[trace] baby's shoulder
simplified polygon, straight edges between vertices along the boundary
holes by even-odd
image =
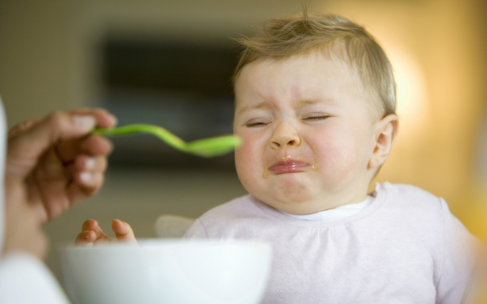
[[[387,220],[388,223],[393,222],[395,227],[399,230],[412,232],[419,239],[423,240],[426,247],[435,248],[445,248],[445,246],[451,246],[455,247],[459,244],[472,243],[473,237],[463,225],[451,212],[445,200],[436,196],[425,190],[411,185],[383,183],[376,186],[376,195],[383,198],[383,202],[380,214],[380,218]]]
[[[376,185],[376,196],[382,203],[379,214],[383,217],[389,220],[393,219],[396,224],[402,227],[406,226],[422,232],[428,231],[434,234],[442,232],[445,221],[454,217],[451,213],[446,202],[441,198],[425,190],[415,186],[403,184],[392,184],[388,182]]]
[[[446,203],[443,199],[425,190],[415,186],[406,184],[393,184],[387,182],[376,185],[376,195],[383,196],[387,202],[391,207],[404,209],[413,211],[426,212],[441,213],[445,212]]]
[[[382,205],[378,213],[380,218],[394,223],[396,228],[412,232],[426,243],[435,246],[445,246],[438,243],[442,242],[459,243],[466,239],[470,239],[471,235],[463,225],[451,212],[448,205],[444,199],[440,198],[425,190],[411,185],[383,183],[376,186],[376,192],[377,198],[382,197]]]

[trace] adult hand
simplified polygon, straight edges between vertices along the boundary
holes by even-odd
[[[4,253],[17,250],[28,251],[42,258],[46,255],[47,239],[41,228],[42,224],[58,216],[74,204],[96,193],[102,185],[107,164],[107,156],[112,150],[110,142],[102,136],[89,134],[94,127],[109,128],[115,126],[116,119],[104,110],[88,109],[79,109],[69,112],[55,112],[44,118],[33,120],[20,124],[9,131],[7,148],[5,180],[5,193],[6,219]]]

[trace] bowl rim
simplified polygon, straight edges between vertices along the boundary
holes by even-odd
[[[250,246],[260,248],[258,247],[270,248],[272,247],[271,243],[266,241],[247,239],[189,239],[189,240],[174,238],[141,238],[137,240],[137,244],[132,243],[112,242],[83,246],[79,246],[71,243],[67,244],[62,244],[58,246],[58,251],[77,251],[98,250],[102,250],[108,248],[117,248],[121,249],[128,248],[128,249],[135,248],[163,248],[204,246],[208,248],[241,247],[248,247]]]

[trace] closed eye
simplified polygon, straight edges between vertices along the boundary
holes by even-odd
[[[261,122],[251,122],[253,123],[248,123],[247,122],[246,127],[254,127],[263,126],[267,125],[267,123]]]
[[[329,117],[330,116],[321,115],[323,116],[313,116],[304,118],[304,120],[323,120]]]

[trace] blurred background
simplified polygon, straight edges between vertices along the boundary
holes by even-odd
[[[301,11],[301,1],[279,0],[66,0],[16,1],[0,0],[0,88],[10,127],[21,121],[45,115],[54,110],[67,110],[79,107],[103,107],[117,115],[121,124],[136,123],[153,123],[165,127],[185,140],[230,133],[233,113],[233,98],[230,77],[236,64],[239,47],[230,39],[253,33],[251,24]],[[452,211],[474,235],[487,241],[487,58],[487,1],[481,0],[307,0],[309,13],[331,12],[341,14],[366,27],[384,47],[394,67],[398,86],[398,111],[401,122],[399,135],[391,156],[376,180],[414,184],[446,199]],[[114,139],[115,151],[111,158],[105,185],[98,196],[76,206],[45,227],[52,241],[48,264],[58,276],[55,247],[74,241],[84,219],[95,218],[107,232],[114,217],[130,223],[138,237],[154,237],[153,226],[158,215],[170,213],[194,218],[211,208],[246,193],[236,177],[232,155],[206,160],[176,152],[150,136]]]

